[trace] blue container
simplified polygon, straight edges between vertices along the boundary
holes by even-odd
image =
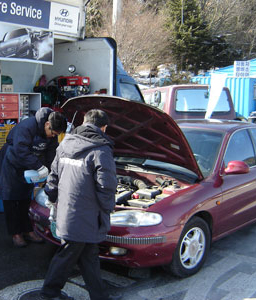
[[[242,78],[244,77],[227,77],[226,79],[225,86],[229,88],[233,102],[235,111],[242,115],[246,118],[248,118],[251,112],[256,110],[256,79],[248,77]],[[192,81],[201,84],[206,84],[210,85],[211,81],[211,76],[196,76],[192,78]]]

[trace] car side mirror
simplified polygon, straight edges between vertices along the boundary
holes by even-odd
[[[245,174],[249,172],[249,167],[245,162],[241,161],[230,161],[224,171],[226,175],[239,174]]]

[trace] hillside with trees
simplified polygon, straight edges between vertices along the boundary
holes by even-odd
[[[256,57],[256,21],[254,14],[256,0],[155,0],[123,0],[121,16],[113,27],[112,18],[113,0],[91,0],[87,6],[87,36],[111,36],[116,40],[118,48],[118,55],[127,71],[133,74],[139,66],[147,65],[153,70],[160,64],[168,63],[175,66],[175,71],[191,72],[195,74],[214,68],[224,67],[233,64],[234,60],[248,60]]]

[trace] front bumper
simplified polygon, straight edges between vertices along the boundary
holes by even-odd
[[[99,257],[104,260],[130,267],[148,267],[167,264],[171,262],[174,251],[179,239],[180,233],[182,229],[181,226],[167,227],[162,223],[156,226],[132,228],[122,227],[112,227],[110,232],[108,234],[105,241],[99,244]],[[53,237],[50,223],[48,219],[49,211],[47,208],[42,207],[35,203],[30,206],[30,216],[35,231],[46,240],[59,246],[61,241]]]
[[[60,245],[60,240],[56,239],[52,234],[51,229],[51,224],[49,220],[48,221],[49,213],[49,209],[38,205],[33,205],[33,202],[29,210],[29,216],[31,220],[34,231],[35,231],[42,237],[46,240],[57,245]]]

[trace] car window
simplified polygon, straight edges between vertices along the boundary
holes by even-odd
[[[166,102],[167,92],[168,91],[161,91],[161,101],[159,105],[158,106],[159,109],[163,110],[165,102]]]
[[[155,101],[156,93],[157,91],[156,91],[149,93],[144,93],[144,99],[146,103],[156,107],[162,110],[163,110],[165,102],[166,102],[167,92],[165,91],[160,91],[161,93],[161,100],[159,104],[158,105],[156,99]]]
[[[186,128],[181,128],[191,148],[198,165],[202,173],[205,177],[209,176],[215,165],[216,159],[217,159],[221,143],[223,138],[223,134],[219,132],[205,130]]]
[[[256,129],[251,129],[248,131],[250,131],[252,138],[253,141],[256,148]]]
[[[235,160],[243,161],[247,163],[250,167],[255,165],[256,163],[255,159],[255,155],[251,139],[247,130],[240,130],[232,135],[229,142],[225,153],[224,160],[225,165],[227,168],[228,162]]]
[[[143,94],[145,102],[145,103],[150,104],[153,102],[153,93],[148,93],[150,94]]]
[[[176,92],[176,111],[181,112],[198,112],[207,111],[207,108],[209,100],[209,91],[206,89],[178,89]],[[230,108],[228,100],[228,96],[225,90],[223,90],[216,105],[214,109],[215,112],[229,112]]]
[[[120,89],[121,97],[123,97],[123,98],[139,102],[144,102],[137,88],[134,84],[125,83],[121,83],[120,81]]]

